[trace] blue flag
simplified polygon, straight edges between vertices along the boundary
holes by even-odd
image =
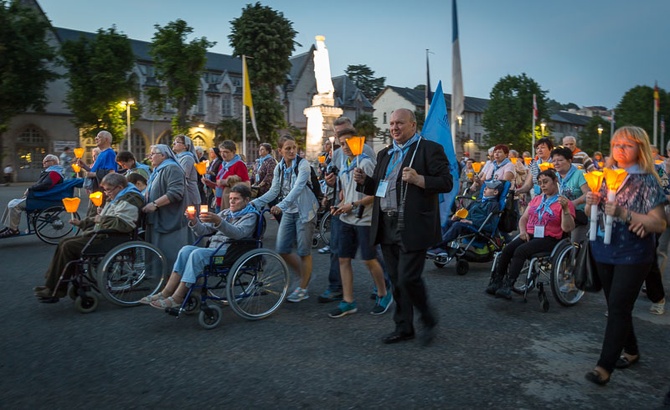
[[[459,189],[459,169],[449,124],[446,105],[441,83],[440,81],[433,96],[432,102],[422,130],[422,136],[428,140],[439,143],[443,147],[450,165],[450,170],[453,180],[453,189],[448,193],[440,194],[440,218],[442,227],[444,227],[450,215],[454,201]]]

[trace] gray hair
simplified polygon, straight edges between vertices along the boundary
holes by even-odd
[[[127,187],[128,182],[125,176],[121,174],[115,173],[109,173],[102,178],[101,184],[106,184],[110,185],[114,187]]]
[[[338,117],[333,123],[334,126],[344,125],[348,125],[353,128],[352,120],[349,118],[345,116]]]
[[[112,140],[112,135],[110,132],[103,130],[104,131],[100,131],[97,135],[99,138],[107,140],[109,142],[113,141]]]
[[[47,161],[47,160],[51,161],[55,161],[56,164],[60,164],[59,157],[55,155],[51,154],[47,154],[43,159],[43,161]]]
[[[565,143],[566,140],[574,142],[576,145],[576,138],[573,136],[564,136],[562,140]]]

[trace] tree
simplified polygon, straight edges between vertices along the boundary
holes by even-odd
[[[49,63],[53,62],[56,56],[55,51],[46,41],[46,34],[50,27],[48,22],[32,9],[24,6],[17,1],[10,1],[0,0],[0,162],[4,156],[2,136],[7,131],[10,120],[15,116],[31,109],[41,111],[47,103],[46,88],[47,84],[59,76],[49,68]]]
[[[286,124],[283,105],[279,102],[277,88],[285,84],[287,75],[291,67],[290,58],[297,44],[294,39],[297,33],[292,26],[292,22],[286,19],[283,14],[257,2],[253,5],[249,4],[242,10],[241,16],[231,21],[231,33],[228,37],[230,45],[233,49],[233,55],[240,57],[246,54],[252,96],[258,129],[263,140],[272,141],[277,137],[277,130],[285,128]]]
[[[617,126],[632,125],[642,127],[648,134],[651,142],[653,145],[653,120],[654,116],[653,99],[653,87],[647,86],[636,86],[626,92],[617,106],[615,121]],[[662,115],[664,115],[666,119],[670,119],[670,99],[665,91],[659,88],[660,110],[658,117],[659,123]],[[658,139],[660,142],[660,125],[658,125]]]
[[[366,141],[370,141],[381,131],[376,125],[377,118],[369,114],[360,114],[357,118],[353,125],[356,129],[359,136],[366,136]]]
[[[160,91],[159,98],[168,100],[177,107],[177,112],[172,121],[173,134],[189,134],[190,124],[187,114],[194,104],[199,94],[200,80],[206,61],[206,51],[217,43],[208,41],[205,37],[192,39],[189,43],[186,42],[187,36],[194,31],[184,20],[178,19],[162,28],[159,24],[154,25],[156,32],[153,37],[149,53],[153,58],[156,70],[156,78],[165,85],[165,89]],[[152,103],[156,103],[155,99],[158,93],[154,91]]]
[[[240,120],[233,118],[228,118],[220,121],[216,128],[216,136],[215,141],[218,145],[225,140],[229,140],[233,141],[238,142],[242,140],[242,123]]]
[[[374,76],[375,72],[366,65],[348,65],[345,73],[349,79],[351,79],[366,97],[371,101],[385,88],[385,83],[386,77],[375,78]]]
[[[129,75],[135,62],[135,58],[127,36],[117,32],[115,26],[105,31],[100,29],[94,38],[81,37],[77,40],[64,42],[61,49],[62,63],[68,70],[69,89],[64,100],[74,115],[73,123],[82,130],[83,135],[93,137],[103,129],[111,132],[115,142],[122,141],[126,133],[125,108],[119,104],[131,96],[139,96],[139,87],[134,78]],[[139,116],[138,103],[131,106],[131,112]]]
[[[526,150],[530,151],[532,136],[533,94],[536,95],[540,119],[546,114],[546,102],[545,98],[546,94],[534,80],[522,73],[519,77],[509,75],[499,80],[491,91],[489,104],[483,116],[482,123],[488,133],[485,137],[485,143],[489,146],[503,143],[511,146],[519,152]],[[540,131],[539,118],[535,126],[538,135]]]

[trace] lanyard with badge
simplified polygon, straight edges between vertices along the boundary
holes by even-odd
[[[398,164],[402,164],[404,157],[406,153],[410,148],[411,144],[407,145],[399,150],[400,154],[396,160],[394,160],[395,154],[393,154],[390,162],[386,170],[385,177],[379,183],[375,196],[382,198],[386,196],[389,186],[389,182],[388,178]],[[408,165],[411,169],[421,138],[420,136],[417,142],[417,146],[414,152]],[[402,196],[402,202],[404,203],[405,196]]]
[[[558,201],[559,194],[548,199],[545,195],[541,202],[536,211],[538,218],[538,224],[535,226],[533,234],[534,238],[544,238],[545,225],[542,225],[542,220],[545,214],[550,214],[548,215],[553,216],[553,212],[550,208],[550,206]]]

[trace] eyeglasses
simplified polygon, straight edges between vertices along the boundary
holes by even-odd
[[[174,142],[173,140],[173,145],[176,144],[184,144],[184,143],[183,141],[175,140]]]
[[[157,155],[162,155],[162,153],[158,152],[152,152],[151,151],[150,156]]]

